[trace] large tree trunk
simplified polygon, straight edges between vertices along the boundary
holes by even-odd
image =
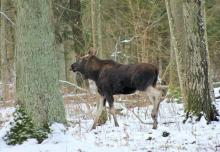
[[[54,122],[58,122],[65,123],[65,114],[63,101],[61,96],[59,92],[58,73],[58,67],[56,59],[56,53],[54,48],[55,44],[55,39],[53,23],[52,21],[53,17],[51,1],[47,0],[31,0],[27,1],[17,1],[17,14],[16,37],[16,100],[24,107],[27,114],[31,116],[33,120],[33,123],[36,128],[43,128],[46,124]]]
[[[188,1],[184,0],[180,1],[172,0],[166,0],[166,4],[168,15],[170,28],[171,38],[176,56],[177,61],[178,73],[180,79],[180,83],[181,89],[185,102],[185,110],[187,114],[192,114],[200,117],[203,112],[205,117],[208,121],[216,120],[216,112],[214,107],[212,103],[210,92],[209,72],[208,57],[208,50],[206,36],[206,31],[204,13],[204,1]]]
[[[207,120],[211,121],[216,119],[216,113],[214,108],[213,108],[210,91],[209,69],[208,56],[208,49],[206,36],[205,9],[205,1],[200,0],[196,1],[189,1],[183,0],[184,27],[186,32],[186,40],[187,46],[185,62],[187,63],[186,66],[187,71],[186,72],[187,77],[185,82],[186,90],[186,98],[185,96],[187,102],[185,108],[188,113],[192,113],[198,115],[204,113]]]
[[[6,19],[2,14],[1,17],[1,37],[0,41],[1,45],[1,78],[2,82],[1,86],[2,90],[2,97],[3,101],[7,100],[9,97],[9,89],[8,85],[9,75],[9,67],[7,54],[6,39],[6,33],[7,29],[6,24]],[[7,2],[7,0],[1,0],[1,10],[4,14],[6,12]]]

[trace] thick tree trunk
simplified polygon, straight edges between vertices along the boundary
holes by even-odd
[[[210,92],[209,72],[208,57],[208,52],[206,36],[206,31],[204,13],[204,1],[188,1],[184,0],[180,1],[172,0],[165,0],[168,14],[172,44],[173,44],[176,57],[177,61],[178,73],[180,81],[181,90],[185,101],[185,110],[187,114],[192,114],[200,117],[202,113],[208,121],[216,120],[216,112],[215,108],[212,103]]]
[[[2,14],[1,16],[1,41],[0,39],[1,47],[1,70],[2,88],[2,97],[3,101],[7,100],[9,97],[9,89],[8,85],[9,75],[9,67],[7,53],[6,40],[7,32],[6,34],[7,29],[6,24],[6,19]],[[1,0],[1,11],[4,13],[6,13],[7,4],[7,0]]]
[[[64,107],[61,96],[59,92],[58,73],[58,67],[56,59],[56,54],[54,46],[55,44],[55,40],[54,29],[52,20],[53,16],[52,10],[51,1],[47,0],[31,0],[27,1],[17,1],[17,14],[16,37],[16,98],[19,103],[24,107],[28,115],[30,115],[36,128],[43,128],[45,124],[54,122],[58,122],[65,123],[65,114]]]
[[[187,77],[185,82],[186,90],[186,98],[185,96],[187,102],[185,107],[187,112],[192,113],[196,115],[201,115],[199,114],[204,113],[207,120],[211,121],[216,119],[215,110],[213,107],[211,98],[210,89],[209,70],[208,55],[208,51],[206,35],[205,16],[205,0],[189,1],[183,0],[184,27],[186,32],[186,39],[187,47],[186,54],[187,58],[185,58],[186,66],[187,71],[186,72]]]

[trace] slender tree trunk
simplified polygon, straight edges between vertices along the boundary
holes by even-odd
[[[71,17],[72,23],[71,28],[72,26],[72,31],[74,43],[74,50],[76,55],[79,55],[84,53],[85,51],[85,42],[83,36],[83,30],[81,18],[81,4],[80,0],[70,0],[70,8],[75,11],[73,13],[72,11]],[[88,88],[89,85],[88,80],[84,80],[83,76],[81,74],[77,73],[76,74],[76,81],[79,86]]]
[[[78,6],[72,6],[73,3],[75,5],[75,1],[80,1],[78,0],[71,0],[69,1],[68,1],[68,4],[65,4],[69,6],[70,10],[73,10],[71,11],[67,11],[70,13],[64,13],[69,15],[68,20],[69,22],[67,23],[70,28],[72,31],[73,40],[72,38],[71,40],[67,38],[67,40],[64,44],[65,48],[65,60],[66,76],[66,80],[72,83],[77,83],[76,81],[76,77],[70,69],[71,65],[74,61],[74,60],[77,55],[76,53],[74,43],[75,45],[75,35],[79,34],[78,33],[76,30],[77,33],[74,33],[72,27],[73,29],[74,23],[75,25],[75,20],[73,16],[74,16],[75,13],[81,13],[71,9],[73,9],[73,7],[77,7]],[[66,2],[67,2],[67,1],[64,1]],[[77,41],[76,43],[78,43]]]
[[[101,0],[97,0],[97,28],[98,42],[98,53],[99,57],[103,57],[103,53],[102,42],[102,27],[101,12]]]
[[[58,70],[59,79],[62,80],[66,80],[66,75],[65,60],[65,56],[63,40],[61,32],[61,21],[60,14],[54,6],[56,5],[54,3],[53,6],[54,21],[55,33],[55,43],[56,43],[55,47],[57,60]],[[57,1],[52,1],[59,4],[59,2],[62,3],[59,1],[55,0]]]
[[[55,39],[53,23],[52,21],[53,17],[53,13],[51,3],[51,1],[47,0],[30,0],[28,1],[17,1],[17,13],[16,36],[16,98],[19,104],[23,106],[28,115],[32,116],[33,123],[36,128],[43,128],[46,124],[54,122],[58,122],[65,123],[65,113],[62,98],[59,92],[58,71],[58,67],[56,59],[55,44]]]
[[[92,0],[90,1],[91,5],[91,16],[92,30],[92,39],[93,49],[94,47],[96,50],[97,45],[96,38],[96,23],[95,25],[96,21],[96,17],[95,19],[96,15],[96,10],[95,12],[96,8],[96,7],[95,3],[96,5],[95,1],[97,0]]]
[[[209,72],[208,55],[208,50],[206,36],[206,31],[204,13],[204,1],[199,0],[197,1],[191,1],[183,0],[179,1],[173,0],[165,0],[168,14],[170,29],[171,36],[171,40],[173,43],[174,49],[176,56],[177,61],[178,73],[180,79],[180,83],[181,89],[185,102],[185,110],[187,113],[187,118],[189,114],[197,115],[200,118],[203,113],[205,117],[208,121],[216,120],[216,115],[217,113],[211,99],[210,90]],[[180,27],[183,27],[181,32]]]
[[[99,57],[103,57],[102,43],[102,39],[101,16],[101,0],[91,0],[91,13],[92,31],[92,40],[93,48],[97,49],[98,51],[98,55]],[[98,121],[99,124],[105,124],[107,120],[107,114],[106,107],[104,107],[101,115]],[[97,110],[98,108],[100,103],[101,102],[97,101]]]
[[[170,41],[170,55],[169,70],[169,88],[172,89],[176,89],[178,87],[178,83],[177,70],[176,60],[175,55],[173,43],[174,42]]]
[[[2,14],[1,19],[1,50],[1,70],[2,86],[2,97],[3,101],[7,100],[9,96],[9,89],[8,85],[9,75],[9,68],[7,55],[6,38],[7,25],[6,24],[6,19]],[[6,13],[7,4],[7,0],[1,0],[1,11],[4,13]]]
[[[179,77],[179,81],[181,80],[180,73],[179,71],[178,73],[177,66],[177,62],[176,64],[177,59],[176,54],[177,56],[177,44],[176,40],[174,36],[173,17],[171,13],[171,11],[170,0],[165,0],[167,12],[169,22],[170,32],[170,54],[169,71],[169,87],[172,91],[172,89],[176,89],[177,87],[177,82]],[[176,72],[178,76],[178,78],[176,78],[176,77]],[[182,84],[179,85],[182,86]],[[179,63],[178,66],[179,68]]]
[[[173,49],[176,61],[178,75],[180,87],[181,91],[183,96],[185,96],[183,85],[183,82],[186,75],[185,76],[184,65],[184,59],[183,59],[185,56],[184,52],[186,51],[182,51],[180,50],[185,50],[185,45],[186,47],[185,41],[185,37],[184,32],[182,27],[183,23],[183,14],[181,4],[179,0],[178,1],[174,0],[165,0],[167,13],[169,22],[170,32],[171,49]]]

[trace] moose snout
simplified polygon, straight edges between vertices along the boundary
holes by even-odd
[[[71,71],[75,72],[74,71],[74,65],[72,63],[70,70]]]
[[[76,72],[76,66],[73,64],[72,63],[70,70],[71,71]]]

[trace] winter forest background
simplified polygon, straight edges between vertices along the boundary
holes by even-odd
[[[220,0],[130,0],[25,0],[1,0],[0,43],[1,47],[0,70],[1,87],[0,92],[0,151],[89,151],[205,151],[220,151],[220,126],[218,113],[220,106],[220,59]],[[94,130],[90,130],[94,118],[97,102],[100,98],[93,82],[83,79],[82,75],[73,73],[70,69],[71,64],[75,61],[75,57],[85,54],[91,47],[98,51],[98,57],[104,59],[111,59],[124,64],[147,62],[156,65],[159,69],[159,80],[158,87],[163,93],[162,102],[160,108],[158,129],[154,131],[151,127],[152,122],[150,114],[152,106],[142,91],[126,96],[119,95],[115,97],[120,128],[114,127],[111,116],[104,110],[100,119],[100,126]]]

